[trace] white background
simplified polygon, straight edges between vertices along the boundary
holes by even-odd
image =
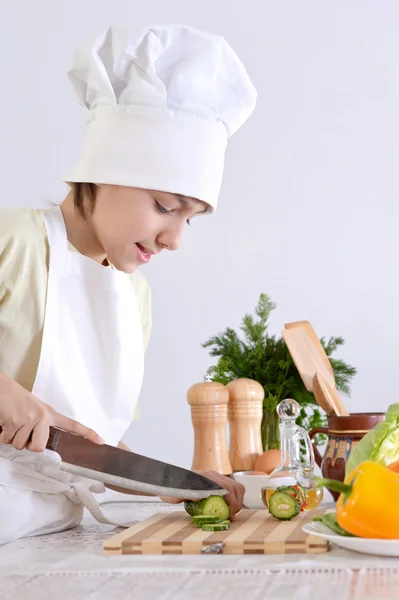
[[[287,320],[311,319],[319,335],[343,335],[347,342],[340,355],[359,369],[348,404],[350,411],[383,410],[397,398],[399,307],[397,222],[398,218],[399,96],[399,2],[384,0],[287,1],[251,0],[154,0],[143,2],[128,0],[0,0],[0,151],[1,205],[45,206],[46,198],[59,202],[65,191],[60,178],[77,158],[83,134],[83,118],[66,77],[74,47],[110,24],[131,28],[135,33],[147,24],[181,22],[224,35],[245,64],[260,94],[255,114],[230,142],[220,206],[215,216],[198,219],[188,231],[179,252],[158,257],[144,272],[152,285],[154,329],[146,360],[145,380],[141,400],[141,420],[133,425],[125,440],[134,450],[184,466],[192,465],[193,436],[186,391],[194,383],[202,380],[210,359],[200,343],[227,326],[238,327],[245,312],[253,310],[262,291],[269,294],[278,305],[270,329],[278,334]]]

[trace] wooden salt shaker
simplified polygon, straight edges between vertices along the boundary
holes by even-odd
[[[254,470],[254,466],[257,458],[263,452],[261,434],[261,426],[263,410],[264,389],[257,381],[246,378],[240,378],[230,382],[227,387],[229,394],[229,399],[228,416],[230,428],[230,436],[229,455],[233,471],[247,471]]]
[[[187,391],[187,400],[191,408],[192,423],[194,430],[194,455],[191,470],[214,470],[225,475],[231,474],[232,470],[227,449],[226,436],[227,416],[229,393],[225,385],[215,382],[196,383]]]

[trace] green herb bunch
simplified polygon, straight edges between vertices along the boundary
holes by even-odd
[[[211,337],[203,344],[203,348],[209,348],[210,355],[218,358],[217,362],[207,370],[207,375],[211,380],[226,384],[231,381],[242,377],[256,380],[263,386],[265,393],[264,408],[274,412],[281,400],[288,398],[295,399],[301,406],[300,415],[296,422],[307,430],[326,425],[326,416],[320,410],[312,393],[307,391],[283,339],[268,334],[268,324],[270,316],[276,306],[267,295],[262,293],[255,309],[255,315],[245,314],[240,329],[242,333],[241,337],[236,331],[229,327],[217,335]],[[320,340],[329,358],[334,372],[337,389],[345,394],[350,396],[350,382],[356,373],[356,369],[333,356],[337,349],[345,344],[343,337],[330,337],[327,342],[322,338]]]

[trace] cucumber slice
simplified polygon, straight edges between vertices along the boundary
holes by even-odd
[[[200,526],[204,524],[213,524],[220,523],[221,521],[217,516],[209,515],[198,515],[192,517],[192,521],[197,525]]]
[[[224,497],[220,496],[211,496],[199,501],[186,501],[184,504],[186,512],[192,517],[197,516],[217,516],[221,520],[227,520],[230,516],[230,509]]]
[[[213,524],[208,524],[202,525],[201,529],[204,531],[211,532],[225,531],[229,529],[230,527],[230,521],[226,521],[222,522]]]
[[[306,487],[304,487],[300,484],[298,482],[297,486],[301,491],[304,496],[306,497],[307,492],[305,488]]]
[[[301,509],[305,501],[305,497],[302,492],[298,484],[298,486],[283,486],[279,487],[274,491],[284,492],[290,495],[295,498],[295,499],[300,505]]]
[[[300,490],[303,496],[303,504],[306,504],[307,495],[307,491],[302,485],[298,484],[297,485],[297,486]]]
[[[271,515],[280,520],[290,520],[299,514],[300,510],[300,504],[296,501],[294,497],[287,493],[282,491],[275,491],[269,499],[268,504],[268,508]]]

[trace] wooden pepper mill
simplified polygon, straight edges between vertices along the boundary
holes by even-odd
[[[227,387],[229,394],[228,417],[230,428],[230,436],[229,455],[233,471],[245,471],[254,470],[254,466],[257,458],[263,452],[261,434],[262,411],[263,407],[264,389],[257,381],[246,378],[240,378],[230,382]]]
[[[191,470],[214,470],[225,475],[231,474],[232,470],[227,450],[226,433],[229,393],[225,385],[215,382],[196,383],[188,390],[187,397],[188,403],[191,407],[191,414],[194,431],[194,455]]]

